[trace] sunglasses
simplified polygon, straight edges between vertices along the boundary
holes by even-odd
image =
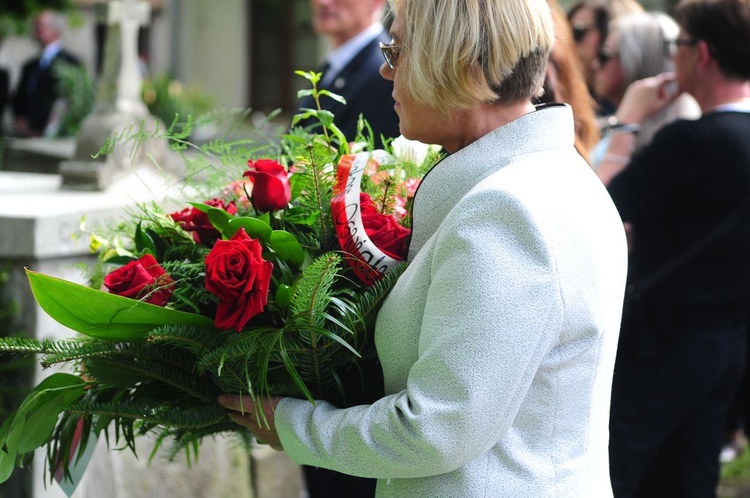
[[[619,57],[620,55],[604,47],[600,47],[597,53],[596,59],[600,67],[605,66],[609,60],[614,59]]]
[[[581,42],[588,32],[598,29],[593,25],[588,25],[581,23],[576,23],[572,25],[572,36],[575,43]]]
[[[380,41],[379,45],[383,56],[387,64],[391,69],[395,69],[398,63],[401,51],[401,46],[394,43],[386,44]]]

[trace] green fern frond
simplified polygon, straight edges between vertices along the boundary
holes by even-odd
[[[147,344],[172,346],[184,349],[198,356],[206,354],[224,342],[226,336],[233,332],[219,331],[215,329],[181,325],[167,325],[158,327],[149,332],[147,339]]]
[[[305,315],[310,321],[317,316],[315,312],[322,313],[327,306],[337,274],[340,268],[341,256],[334,253],[326,253],[308,266],[302,273],[295,286],[290,308],[293,314],[299,316]]]
[[[306,193],[297,197],[298,201],[307,212],[320,213],[316,225],[316,230],[321,241],[325,241],[332,237],[331,209],[330,204],[335,183],[335,173],[332,164],[336,157],[336,151],[332,150],[326,143],[320,140],[312,140],[301,145],[295,151],[295,165],[298,169],[292,177],[295,191]]]
[[[140,343],[122,343],[110,341],[88,340],[78,340],[58,341],[49,345],[44,357],[41,361],[41,365],[46,368],[55,364],[71,362],[97,358],[103,359],[117,356],[128,357],[143,357],[147,352],[147,345]]]
[[[220,423],[225,423],[227,419],[226,411],[218,405],[207,405],[202,407],[186,408],[181,406],[177,408],[153,403],[139,403],[130,401],[119,403],[112,402],[106,403],[82,401],[69,406],[66,411],[71,414],[81,416],[101,416],[113,419],[129,419],[142,422],[148,428],[159,426],[167,426],[179,429],[198,429],[213,426]]]
[[[55,344],[49,341],[40,341],[37,339],[26,337],[10,336],[12,337],[0,337],[0,352],[7,353],[11,353],[24,355],[29,354],[42,354],[48,351]]]
[[[180,356],[178,352],[167,348],[149,348],[152,352],[146,357],[131,358],[118,356],[102,360],[96,359],[85,361],[86,372],[98,381],[107,385],[125,387],[131,387],[138,382],[144,383],[155,382],[172,388],[177,392],[205,401],[213,401],[217,393],[211,383],[195,374],[191,367],[196,361],[190,357]],[[154,350],[158,350],[160,354],[155,356]]]

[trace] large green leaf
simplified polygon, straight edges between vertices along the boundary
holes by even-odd
[[[22,437],[19,441],[18,452],[23,453],[32,451],[46,443],[53,431],[58,419],[59,414],[72,403],[78,400],[84,393],[85,382],[79,377],[71,374],[58,373],[45,378],[24,401],[18,411],[15,418],[17,423],[22,418]],[[15,421],[10,435],[15,431]]]
[[[46,443],[52,435],[60,413],[84,394],[85,383],[81,378],[70,374],[58,373],[45,378],[26,398],[17,411],[8,418],[0,429],[0,483],[6,481],[10,476],[15,466],[18,455],[32,451]]]
[[[150,304],[101,291],[36,272],[26,270],[33,294],[44,311],[61,324],[85,335],[99,339],[117,341],[139,341],[144,339],[146,333],[158,325],[191,325],[203,327],[213,327],[213,321],[209,318],[201,315],[179,311]]]

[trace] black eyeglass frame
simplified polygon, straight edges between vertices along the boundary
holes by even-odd
[[[392,43],[387,44],[383,42],[379,42],[379,47],[387,65],[392,69],[396,69],[400,55],[402,47],[398,44]]]
[[[699,40],[700,39],[691,37],[681,38],[677,38],[671,41],[675,46],[692,46],[696,45],[699,41]]]
[[[583,40],[583,39],[590,31],[594,31],[598,30],[598,26],[591,24],[576,23],[571,25],[571,29],[573,41],[577,43]]]

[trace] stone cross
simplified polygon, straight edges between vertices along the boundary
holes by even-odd
[[[144,1],[132,0],[117,0],[110,3],[108,24],[111,25],[119,22],[121,39],[121,56],[116,105],[118,110],[136,115],[141,114],[147,114],[146,107],[141,97],[142,83],[138,53],[138,35],[139,27],[148,24],[150,17],[150,4]]]
[[[93,112],[83,121],[78,137],[74,159],[60,164],[60,172],[63,178],[62,187],[67,189],[104,190],[113,182],[114,178],[134,163],[144,162],[146,157],[164,157],[167,145],[152,141],[141,146],[137,154],[131,154],[122,146],[106,158],[93,160],[92,155],[98,152],[107,139],[129,127],[143,126],[147,129],[154,130],[156,121],[141,98],[142,82],[138,52],[138,28],[148,23],[150,18],[150,3],[140,0],[112,0],[97,4],[98,18],[107,24],[107,32],[102,73],[97,86],[97,101]]]

